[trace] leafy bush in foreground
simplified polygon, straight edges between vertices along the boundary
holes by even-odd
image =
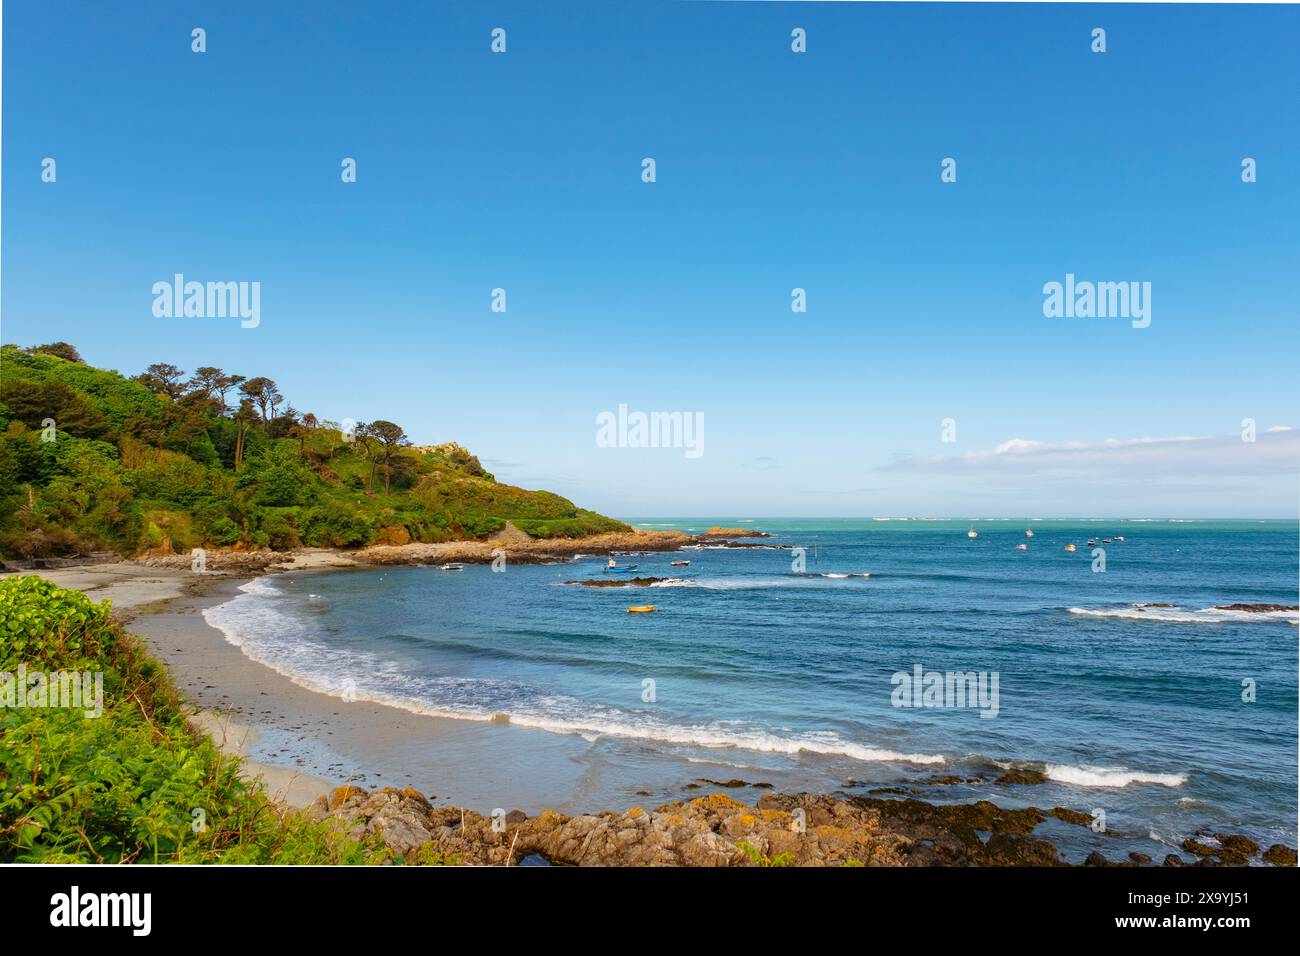
[[[187,862],[339,864],[398,862],[375,839],[357,842],[296,812],[283,810],[239,777],[240,760],[221,754],[208,738],[187,728],[180,701],[164,665],[148,655],[140,641],[109,620],[109,602],[94,605],[85,596],[32,576],[0,580],[0,682],[24,665],[27,671],[98,671],[103,673],[103,714],[86,718],[83,708],[0,706],[0,862]],[[197,809],[205,826],[196,827]]]

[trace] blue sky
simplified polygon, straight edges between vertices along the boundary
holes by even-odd
[[[1300,12],[1293,8],[696,3],[563,4],[133,3],[10,2],[4,5],[3,341],[71,340],[92,363],[134,373],[155,360],[272,376],[297,407],[330,419],[395,419],[420,443],[455,440],[477,452],[502,480],[551,490],[617,515],[967,515],[1295,516],[1300,462],[1299,425],[1298,329]],[[1124,319],[1044,318],[1042,286],[1069,273],[1091,280],[1152,283],[1152,326],[1136,330]],[[153,317],[151,286],[179,271],[191,279],[260,281],[261,322]],[[595,416],[618,408],[704,413],[704,455],[689,460],[680,449],[597,448]],[[490,30],[507,29],[507,54],[489,52]],[[357,159],[358,182],[340,183],[341,158]],[[808,312],[790,312],[791,288],[807,289]],[[793,27],[808,30],[808,53],[790,52]],[[957,159],[958,182],[940,183],[942,158]],[[1256,158],[1259,182],[1241,183],[1240,161]],[[1090,30],[1107,29],[1107,53],[1090,52]],[[40,161],[56,158],[58,182],[41,183]],[[206,28],[208,52],[190,52],[193,27]],[[657,183],[641,182],[642,158],[656,159]],[[957,443],[940,442],[942,419],[955,418]],[[488,308],[495,287],[506,289],[508,312]],[[1239,440],[1246,417],[1257,422],[1257,442]]]

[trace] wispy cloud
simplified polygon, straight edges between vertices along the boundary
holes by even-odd
[[[1263,476],[1300,470],[1300,432],[1288,426],[1273,426],[1258,434],[1256,442],[1243,441],[1241,435],[1114,439],[1097,442],[1050,443],[1018,438],[1007,440],[994,448],[953,455],[915,456],[899,459],[879,467],[877,471],[943,474],[984,474],[1103,478],[1174,477],[1185,479],[1214,476]]]

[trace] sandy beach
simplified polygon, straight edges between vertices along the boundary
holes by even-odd
[[[94,600],[112,600],[115,615],[148,643],[153,653],[168,665],[179,689],[196,708],[195,724],[210,733],[224,750],[245,757],[250,776],[261,776],[271,796],[300,807],[336,785],[415,787],[437,804],[473,807],[487,813],[498,807],[528,811],[588,809],[583,792],[596,774],[624,772],[605,763],[598,749],[579,736],[552,734],[499,722],[458,720],[422,715],[368,701],[351,702],[311,690],[252,660],[203,619],[203,609],[230,600],[250,578],[120,563],[35,572],[64,587],[82,590]],[[640,782],[626,788],[628,806],[649,794],[669,800],[691,781],[673,772],[634,775]],[[342,565],[335,552],[300,555],[294,575]],[[370,568],[357,573],[384,573]]]

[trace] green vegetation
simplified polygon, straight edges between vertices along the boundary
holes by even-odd
[[[0,681],[19,670],[103,672],[103,713],[89,718],[82,707],[16,707],[9,699],[0,710],[0,862],[374,863],[398,862],[375,836],[357,842],[324,823],[277,806],[239,777],[240,761],[220,753],[207,737],[188,730],[176,691],[164,666],[148,655],[139,641],[109,620],[109,602],[95,605],[78,592],[61,589],[37,577],[0,580]],[[419,862],[448,863],[431,851]]]
[[[757,866],[765,868],[778,868],[791,866],[793,854],[787,851],[772,857],[765,855],[756,847],[744,841],[739,841],[736,846]]]
[[[481,539],[505,527],[507,521],[535,537],[570,537],[629,529],[621,522],[581,509],[560,495],[499,484],[470,452],[453,443],[416,449],[397,423],[378,419],[346,432],[339,425],[293,409],[272,379],[228,374],[216,367],[200,367],[187,379],[184,370],[159,362],[132,379],[86,365],[71,344],[54,343],[25,350],[9,344],[0,349],[0,557],[21,558],[112,549],[129,555],[147,551],[183,553],[194,547],[292,548],[304,545],[349,548],[373,544]]]

